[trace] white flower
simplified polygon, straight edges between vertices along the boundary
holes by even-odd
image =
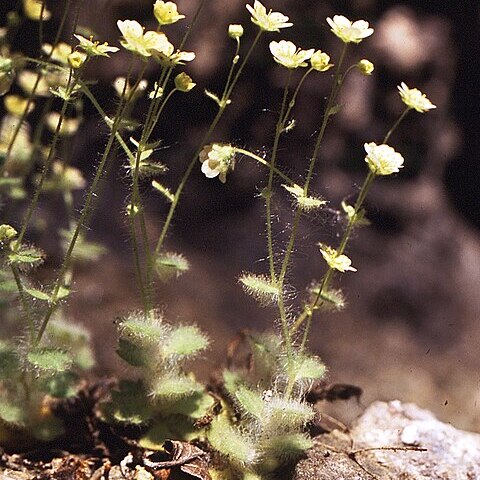
[[[352,22],[342,15],[335,15],[332,20],[331,18],[327,18],[327,23],[331,26],[331,31],[345,43],[360,43],[365,38],[373,34],[374,29],[369,27],[369,23],[363,20]]]
[[[75,134],[79,128],[80,122],[80,118],[67,118],[63,117],[62,122],[60,126],[59,133],[60,136],[71,136]],[[52,133],[56,132],[60,119],[60,114],[57,112],[50,112],[46,117],[46,124]]]
[[[123,93],[126,96],[130,95],[132,87],[130,84],[125,85],[126,80],[125,77],[117,77],[112,84],[118,96],[122,96]],[[147,81],[143,79],[139,83],[136,90],[135,89],[134,95],[141,94],[147,87]]]
[[[410,89],[403,81],[400,86],[397,87],[399,91],[402,100],[410,109],[414,109],[418,112],[423,113],[436,107],[422,92],[415,88]]]
[[[154,14],[157,20],[160,25],[166,25],[175,23],[182,19],[186,16],[178,13],[177,6],[175,3],[170,1],[166,2],[159,0],[157,0],[154,5]]]
[[[326,53],[320,50],[316,50],[318,51],[314,52],[310,59],[311,64],[312,68],[318,71],[323,72],[329,70],[334,65],[329,63],[330,61],[330,56]]]
[[[351,266],[351,262],[350,258],[343,254],[338,254],[337,250],[329,246],[320,243],[319,245],[321,253],[323,257],[331,269],[337,270],[341,272],[352,271],[354,272],[358,270]]]
[[[207,178],[214,178],[218,176],[221,182],[225,184],[227,171],[234,169],[234,164],[235,148],[227,144],[214,143],[210,145],[205,145],[199,155],[199,160],[202,164],[201,170]]]
[[[388,175],[399,172],[399,168],[403,168],[404,159],[402,155],[394,150],[393,148],[385,144],[377,145],[373,142],[369,143],[365,143],[364,146],[367,155],[365,159],[369,166],[371,171],[377,175]]]
[[[310,59],[314,52],[314,49],[306,50],[297,49],[296,45],[289,41],[282,40],[279,42],[271,41],[269,47],[271,52],[276,62],[289,69],[308,66],[306,60]]]
[[[149,57],[152,55],[151,50],[161,51],[170,43],[167,38],[166,35],[160,32],[150,31],[144,32],[144,27],[134,20],[128,20],[122,21],[117,21],[117,25],[123,36],[120,42],[123,47],[132,52],[144,57]]]
[[[271,10],[267,13],[266,9],[260,1],[255,0],[254,6],[246,5],[247,10],[252,14],[251,21],[258,26],[261,30],[273,32],[278,32],[280,28],[286,28],[291,26],[294,24],[288,22],[289,18],[281,13],[279,12],[272,12]]]
[[[168,40],[164,44],[154,48],[151,51],[155,58],[162,64],[168,66],[181,65],[185,62],[195,60],[195,52],[178,51],[180,50],[175,51],[175,47]]]
[[[36,72],[28,70],[24,70],[17,76],[17,81],[20,86],[25,93],[29,95],[33,94],[33,88],[36,84],[35,96],[49,96],[49,85],[42,75],[37,83],[37,79],[39,74]]]
[[[107,42],[101,44],[97,41],[93,41],[93,36],[88,39],[78,34],[74,34],[74,36],[79,42],[79,48],[85,51],[86,54],[90,56],[102,56],[109,57],[108,53],[115,53],[120,49],[117,47],[109,46]]]

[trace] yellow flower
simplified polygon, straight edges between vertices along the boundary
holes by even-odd
[[[341,272],[352,271],[354,272],[358,270],[351,266],[351,262],[350,258],[343,254],[339,255],[336,249],[326,245],[320,243],[319,245],[321,253],[323,257],[331,269],[337,270]]]
[[[335,15],[332,20],[331,18],[327,18],[327,22],[330,26],[333,33],[345,43],[360,43],[365,38],[373,34],[374,29],[369,27],[369,23],[363,20],[352,22],[342,15]]]
[[[186,73],[182,72],[176,76],[174,81],[177,89],[182,92],[188,92],[194,88],[196,84],[192,80],[192,78],[188,75]]]
[[[62,119],[62,123],[59,130],[59,136],[70,136],[75,134],[79,127],[81,121],[77,118],[64,118]],[[50,112],[46,117],[46,123],[48,127],[53,133],[56,131],[60,118],[60,114],[57,112]]]
[[[160,25],[166,25],[175,23],[181,19],[185,18],[185,15],[178,14],[177,7],[175,3],[170,1],[166,2],[159,0],[157,0],[154,5],[154,14],[157,20]]]
[[[310,59],[311,64],[312,68],[318,71],[323,72],[329,70],[334,65],[329,63],[330,61],[330,56],[320,50],[316,50],[318,51],[314,52]]]
[[[23,7],[25,15],[28,19],[36,21],[40,20],[40,18],[42,11],[42,0],[23,0]],[[43,11],[42,20],[45,21],[49,20],[51,17],[51,12],[47,10],[46,5],[43,7]]]
[[[237,39],[243,36],[244,30],[242,25],[238,24],[230,24],[228,28],[228,33],[229,37],[236,39]]]
[[[414,109],[418,112],[423,113],[436,107],[422,92],[415,88],[411,89],[403,82],[397,87],[399,91],[402,100],[410,109]]]
[[[246,5],[247,10],[252,14],[251,21],[258,26],[261,30],[273,32],[278,32],[280,28],[286,28],[291,26],[294,24],[288,22],[289,18],[281,13],[279,12],[272,12],[271,10],[267,13],[266,9],[259,0],[255,0],[254,6]]]
[[[374,64],[368,60],[366,59],[362,59],[357,63],[357,67],[363,75],[369,76],[373,74],[374,68]]]
[[[108,53],[115,53],[120,49],[117,47],[109,46],[107,42],[101,44],[97,41],[93,41],[93,36],[88,39],[78,34],[74,34],[74,37],[80,42],[78,47],[85,51],[86,54],[90,56],[104,56],[109,57]]]
[[[226,183],[226,175],[228,171],[234,169],[234,164],[235,148],[227,144],[214,143],[210,145],[205,145],[199,155],[199,160],[202,164],[201,170],[207,178],[214,178],[218,176],[222,183]]]
[[[308,66],[306,60],[310,59],[314,52],[314,49],[305,50],[297,49],[296,45],[289,41],[282,40],[279,42],[271,41],[269,47],[271,52],[276,62],[289,69]]]
[[[371,171],[377,175],[388,175],[399,172],[399,168],[403,168],[404,159],[402,155],[394,150],[393,148],[385,144],[377,145],[373,142],[369,143],[365,143],[364,146],[367,155],[365,159],[369,166]]]
[[[28,114],[33,110],[35,105],[33,101],[29,104],[28,100],[18,95],[6,95],[4,101],[5,109],[12,115],[17,117],[21,117],[24,113],[28,106]]]
[[[144,32],[144,27],[134,20],[128,20],[122,21],[117,21],[117,25],[123,36],[120,42],[125,49],[144,57],[149,57],[152,55],[151,50],[161,50],[165,48],[165,45],[170,43],[167,38],[166,35],[160,32],[150,31]]]

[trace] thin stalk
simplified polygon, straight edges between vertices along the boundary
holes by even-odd
[[[20,246],[30,221],[35,209],[49,170],[50,170],[54,157],[56,145],[60,136],[60,131],[66,112],[68,105],[68,101],[64,100],[62,106],[58,122],[55,130],[54,135],[47,159],[41,174],[36,190],[28,208],[22,224],[21,230],[18,237],[17,242],[18,247]],[[72,84],[72,71],[71,69],[66,89],[71,91],[75,83]]]
[[[64,277],[69,268],[75,246],[82,229],[86,222],[90,212],[97,188],[105,168],[110,152],[115,140],[115,135],[121,124],[125,110],[135,91],[138,86],[139,80],[134,84],[128,97],[125,101],[121,100],[116,112],[115,119],[111,128],[112,131],[97,169],[92,183],[86,197],[84,205],[76,226],[59,272],[58,278],[52,293],[49,307],[43,320],[37,335],[34,345],[38,345],[42,338],[49,321],[56,307],[57,297],[63,282]],[[125,98],[126,87],[133,67],[133,61],[129,67],[123,93],[121,99]]]
[[[270,168],[270,162],[255,154],[247,150],[241,148],[235,147],[235,152],[242,154],[251,158],[255,160],[259,163],[269,168]],[[295,182],[291,178],[286,175],[280,170],[274,166],[274,171],[276,175],[280,177],[290,185],[295,185]]]
[[[362,185],[354,207],[354,213],[349,219],[348,225],[344,232],[339,246],[337,249],[338,255],[343,254],[346,248],[352,233],[355,226],[357,216],[361,210],[364,202],[367,196],[371,186],[377,175],[370,170]],[[328,288],[335,270],[329,267],[320,284],[318,292],[313,302],[307,306],[301,314],[297,318],[291,328],[291,334],[295,333],[305,320],[305,319],[313,316],[313,312],[318,308],[324,291]],[[383,139],[382,144],[386,144],[390,137],[403,120],[410,109],[406,108],[402,113],[392,127],[387,133]]]
[[[240,75],[249,59],[263,31],[259,30],[259,31],[232,81],[230,86],[227,90],[227,93],[222,102],[216,115],[194,154],[175,192],[174,197],[158,240],[154,252],[155,256],[157,256],[162,248],[181,194],[197,161],[198,156],[205,145],[209,140],[213,132],[221,118],[227,106],[227,102],[230,97],[234,87],[239,79]],[[149,267],[151,271],[153,268],[153,261]]]
[[[30,337],[30,341],[33,342],[35,335],[35,327],[33,319],[32,313],[28,304],[28,301],[26,297],[24,288],[18,268],[14,264],[10,264],[11,271],[12,271],[17,288],[24,315],[29,329]]]

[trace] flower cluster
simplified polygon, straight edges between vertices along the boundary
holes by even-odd
[[[205,146],[199,154],[199,160],[202,164],[201,170],[207,178],[214,178],[218,176],[222,183],[226,183],[226,175],[228,171],[234,169],[234,164],[235,148],[228,144],[213,143],[213,144]]]
[[[410,109],[414,109],[418,112],[423,113],[436,107],[421,91],[415,88],[410,89],[403,81],[400,86],[397,87],[399,91],[403,103],[407,105]]]
[[[369,166],[371,171],[377,175],[388,175],[399,172],[399,169],[403,167],[404,159],[402,155],[386,144],[378,145],[373,142],[369,143],[365,143],[364,147],[367,154],[365,160]]]

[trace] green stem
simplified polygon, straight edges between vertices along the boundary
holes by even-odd
[[[30,335],[30,341],[33,342],[35,335],[35,326],[33,320],[32,313],[28,304],[24,288],[18,268],[14,264],[10,264],[11,271],[12,271],[17,288],[24,315],[29,329]]]
[[[25,216],[22,225],[17,241],[17,246],[20,247],[30,221],[35,209],[45,181],[54,159],[55,150],[57,142],[60,136],[60,131],[66,112],[68,105],[68,101],[64,100],[52,142],[48,155],[33,197],[28,208]],[[67,85],[67,91],[71,91],[76,83],[72,83],[72,72],[70,69],[70,74]]]
[[[125,101],[121,100],[116,112],[115,119],[111,128],[112,131],[97,169],[92,183],[86,197],[84,205],[71,239],[66,253],[54,288],[51,297],[50,303],[37,335],[34,345],[39,345],[49,321],[56,307],[59,292],[64,280],[65,275],[69,268],[75,246],[82,229],[86,225],[98,185],[102,177],[110,152],[115,140],[115,134],[120,127],[126,107],[133,96],[138,85],[139,79],[132,88],[130,93]],[[132,70],[133,62],[130,65],[124,87],[124,91],[121,98],[125,98],[126,87]]]
[[[179,201],[181,194],[196,163],[198,156],[205,145],[209,140],[213,132],[221,118],[227,106],[228,101],[235,86],[261,35],[263,31],[259,31],[232,81],[230,86],[227,91],[227,95],[223,100],[216,115],[194,154],[176,190],[165,221],[154,251],[154,257],[158,256],[159,253],[162,248],[175,211]],[[149,266],[151,272],[153,269],[153,259]]]
[[[235,146],[235,152],[242,154],[249,157],[253,159],[259,163],[269,168],[270,168],[270,162],[255,154],[247,150]],[[291,178],[286,175],[280,170],[274,166],[274,173],[285,181],[290,185],[295,185],[295,182]]]

